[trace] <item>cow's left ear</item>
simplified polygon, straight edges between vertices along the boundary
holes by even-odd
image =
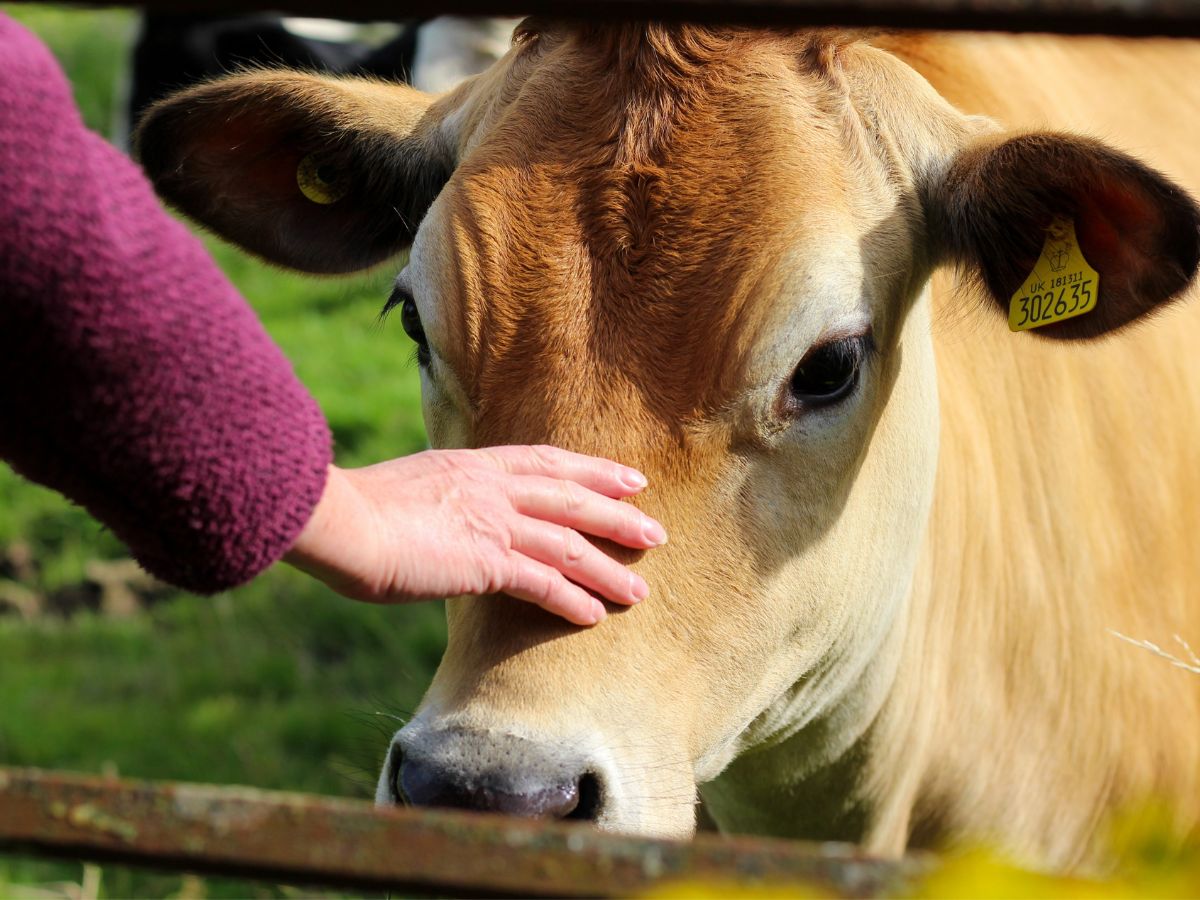
[[[1015,136],[989,137],[962,149],[927,195],[927,211],[937,258],[977,273],[983,289],[1016,328],[1034,325],[1038,334],[1059,339],[1084,339],[1106,334],[1152,312],[1181,295],[1195,276],[1200,257],[1200,209],[1183,189],[1146,165],[1096,140],[1056,133],[1031,133]],[[1088,312],[1078,315],[1079,304],[1091,301],[1087,288],[1075,297],[1071,286],[1086,279],[1088,267],[1098,275],[1099,289]],[[1032,301],[1024,310],[1013,310],[1013,295],[1029,294]],[[1028,316],[1036,312],[1041,317],[1031,323]],[[1057,316],[1073,308],[1075,315]]]

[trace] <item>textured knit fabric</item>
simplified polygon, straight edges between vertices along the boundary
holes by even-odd
[[[84,127],[59,67],[39,40],[0,13],[0,456],[26,477],[61,491],[112,529],[150,573],[197,593],[216,591],[246,581],[285,553],[307,521],[323,489],[331,443],[324,417],[251,311],[192,235],[163,211],[138,167]]]

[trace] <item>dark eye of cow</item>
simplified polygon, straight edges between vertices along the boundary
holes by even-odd
[[[418,364],[422,366],[427,366],[431,360],[430,348],[419,315],[414,298],[396,287],[387,302],[383,311],[383,316],[399,305],[400,311],[401,325],[406,334],[417,344],[416,353]]]
[[[831,341],[812,348],[797,367],[792,376],[789,387],[789,405],[796,412],[829,406],[842,400],[851,394],[858,382],[861,367],[869,347],[869,336],[858,336]]]

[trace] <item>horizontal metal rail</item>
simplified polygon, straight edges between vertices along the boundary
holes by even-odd
[[[197,0],[142,0],[128,3],[93,1],[93,5],[128,5],[167,13],[239,14],[259,9],[278,10],[297,15],[390,20],[452,13],[470,15],[542,15],[594,19],[629,17],[705,21],[900,28],[1034,31],[1131,35],[1200,36],[1200,0],[435,0]]]
[[[892,862],[868,858],[851,846],[701,835],[691,842],[642,839],[601,832],[583,823],[536,822],[448,811],[377,809],[368,802],[243,788],[121,780],[28,769],[0,768],[0,852],[35,854],[303,884],[445,894],[544,896],[630,896],[666,883],[766,885],[815,884],[852,897],[890,893],[929,865],[918,857]]]

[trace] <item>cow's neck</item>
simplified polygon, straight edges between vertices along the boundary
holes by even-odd
[[[893,629],[884,636],[870,665],[864,666],[846,687],[841,698],[822,714],[803,718],[804,724],[794,728],[811,678],[802,678],[752,725],[747,736],[774,731],[730,764],[718,778],[700,789],[707,811],[722,831],[761,834],[798,839],[868,841],[877,815],[870,800],[871,758],[874,724],[892,685],[904,642],[903,609]]]

